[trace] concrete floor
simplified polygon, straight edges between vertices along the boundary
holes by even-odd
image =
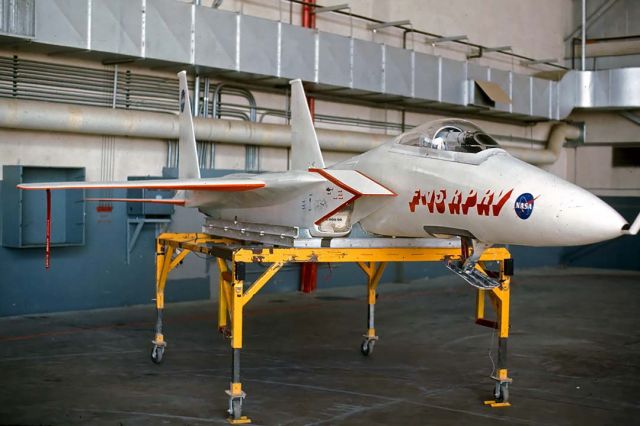
[[[512,293],[512,324],[510,344],[511,408],[493,409],[481,405],[492,393],[490,349],[495,342],[492,331],[473,324],[473,290],[455,276],[413,283],[381,285],[377,315],[380,340],[372,357],[363,357],[358,349],[365,322],[364,286],[320,291],[314,294],[259,295],[248,308],[243,366],[244,387],[248,394],[244,410],[258,425],[288,424],[436,424],[440,425],[541,424],[574,425],[632,424],[640,417],[640,273],[553,269],[514,277]],[[169,343],[163,365],[155,366],[149,359],[154,310],[148,306],[65,314],[6,318],[0,320],[0,424],[224,424],[230,360],[229,344],[216,332],[215,313],[211,303],[169,304],[166,315],[166,335]]]

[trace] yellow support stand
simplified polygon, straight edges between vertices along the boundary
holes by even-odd
[[[490,290],[482,290],[478,289],[476,300],[476,323],[485,326],[498,330],[498,359],[495,372],[491,377],[495,382],[494,399],[485,401],[484,404],[494,408],[507,407],[511,405],[509,401],[509,384],[512,383],[512,379],[508,377],[507,362],[507,345],[509,333],[510,286],[510,274],[505,274],[505,263],[510,262],[510,258],[499,262],[500,268],[498,277],[501,285]],[[496,313],[496,321],[485,319],[485,295],[488,297]]]
[[[229,424],[251,423],[250,419],[242,415],[242,404],[246,396],[240,378],[240,357],[243,341],[243,316],[244,308],[280,270],[286,263],[323,262],[356,262],[367,276],[367,295],[368,309],[367,326],[361,350],[364,355],[370,355],[378,339],[375,328],[375,308],[378,285],[388,262],[406,262],[460,260],[461,255],[460,248],[288,248],[259,245],[248,246],[242,242],[200,233],[178,234],[164,233],[157,238],[156,251],[156,296],[157,320],[151,360],[159,364],[162,360],[166,343],[162,332],[162,323],[164,307],[164,293],[168,275],[191,252],[203,253],[216,260],[219,272],[218,328],[229,338],[232,351],[232,366],[230,386],[226,392],[229,398]],[[476,323],[497,328],[500,334],[498,362],[498,370],[492,378],[496,381],[495,400],[484,402],[495,407],[508,405],[508,385],[512,380],[507,376],[506,361],[506,346],[509,324],[509,277],[505,268],[505,262],[509,261],[511,256],[505,248],[490,248],[485,251],[480,259],[484,268],[486,262],[499,262],[500,270],[496,273],[501,283],[499,287],[489,290],[478,290],[476,306]],[[247,263],[271,264],[250,286],[245,283],[245,268]],[[489,297],[496,310],[497,321],[485,320],[485,294]]]

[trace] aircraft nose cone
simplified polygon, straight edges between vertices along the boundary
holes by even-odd
[[[615,238],[622,234],[622,228],[627,222],[619,213],[601,199],[585,190],[575,191],[573,195],[561,203],[557,212],[559,232],[564,234],[572,244],[588,244]]]

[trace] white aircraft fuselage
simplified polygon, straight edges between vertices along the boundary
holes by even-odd
[[[396,196],[356,198],[347,215],[348,229],[358,221],[365,231],[379,236],[394,237],[438,237],[465,236],[495,244],[513,244],[533,246],[562,246],[588,244],[621,236],[627,221],[598,197],[583,189],[558,177],[519,160],[497,147],[476,153],[454,152],[398,144],[402,135],[385,145],[336,165],[326,170],[355,170],[392,191]],[[306,228],[316,237],[343,237],[349,233],[342,229],[333,232],[321,229],[319,221],[337,207],[336,192],[350,193],[312,170],[254,175],[267,185],[254,191],[228,194],[211,192],[193,191],[187,194],[186,206],[196,207],[208,216],[220,219]],[[293,192],[288,181],[296,181],[299,187]],[[243,174],[229,177],[247,178],[255,176]]]

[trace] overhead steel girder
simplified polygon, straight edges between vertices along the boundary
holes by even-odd
[[[264,19],[172,0],[35,0],[35,37],[32,42],[52,46],[52,50],[74,49],[91,52],[112,62],[126,58],[150,61],[155,65],[179,66],[192,65],[202,74],[230,72],[236,78],[253,78],[263,75],[270,84],[280,84],[293,77],[314,83],[317,91],[332,89],[333,96],[365,97],[376,100],[446,111],[467,112],[516,120],[556,120],[566,118],[574,108],[621,109],[640,108],[640,68],[633,68],[588,72],[570,71],[558,82],[454,60]],[[511,99],[511,103],[479,106],[472,87],[475,80],[490,81],[500,86]]]

